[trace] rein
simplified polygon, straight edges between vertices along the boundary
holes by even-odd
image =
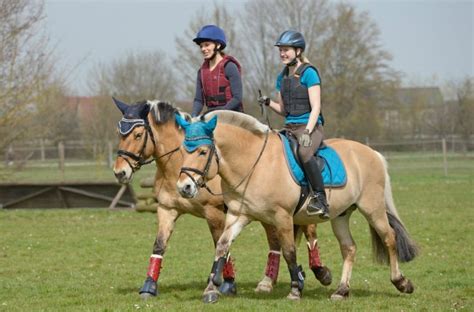
[[[195,168],[187,167],[182,167],[180,172],[185,174],[192,180],[194,184],[200,188],[204,187],[208,192],[214,196],[219,196],[224,195],[230,193],[230,191],[226,192],[218,193],[214,193],[209,187],[204,180],[208,173],[212,159],[213,155],[216,154],[216,161],[219,168],[219,159],[216,150],[214,140],[211,146],[211,151],[205,166],[204,171]],[[252,166],[249,171],[241,180],[238,184],[231,188],[234,190],[238,188],[253,172],[255,168],[262,156],[268,141],[269,133],[270,130],[267,130],[265,134],[265,139],[263,145],[255,162]],[[189,172],[193,172],[199,174],[201,178],[197,181],[193,178]]]

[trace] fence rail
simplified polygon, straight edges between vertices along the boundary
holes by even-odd
[[[0,153],[0,162],[9,167],[21,168],[26,166],[31,167],[56,167],[63,171],[65,167],[73,166],[92,165],[98,165],[107,167],[111,167],[115,158],[118,144],[112,141],[102,142],[65,141],[54,144],[45,140],[12,145],[5,149],[4,153]],[[474,140],[462,140],[458,138],[452,138],[450,139],[434,139],[410,140],[391,142],[379,142],[366,140],[364,143],[370,146],[384,155],[389,160],[418,159],[440,159],[440,164],[446,174],[448,174],[448,167],[454,164],[457,158],[461,158],[474,159]]]

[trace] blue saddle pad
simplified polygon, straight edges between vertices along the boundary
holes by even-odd
[[[345,185],[347,181],[346,171],[343,163],[339,156],[334,149],[328,146],[325,146],[317,151],[317,156],[324,160],[324,165],[322,169],[322,175],[325,186],[330,187],[341,187]],[[280,134],[284,147],[285,156],[289,168],[296,183],[301,186],[306,186],[308,183],[302,169],[298,163],[291,149],[289,141],[287,137],[281,134]]]

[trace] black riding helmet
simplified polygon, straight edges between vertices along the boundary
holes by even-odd
[[[275,44],[275,46],[287,46],[297,48],[301,48],[303,53],[305,49],[306,43],[305,45],[305,40],[302,34],[299,32],[291,30],[287,30],[282,33]]]

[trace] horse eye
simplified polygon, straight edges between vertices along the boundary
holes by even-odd
[[[207,150],[202,150],[199,152],[199,156],[205,156],[207,154]]]
[[[142,137],[142,133],[139,133],[135,134],[135,139],[137,139],[137,140],[141,138]]]

